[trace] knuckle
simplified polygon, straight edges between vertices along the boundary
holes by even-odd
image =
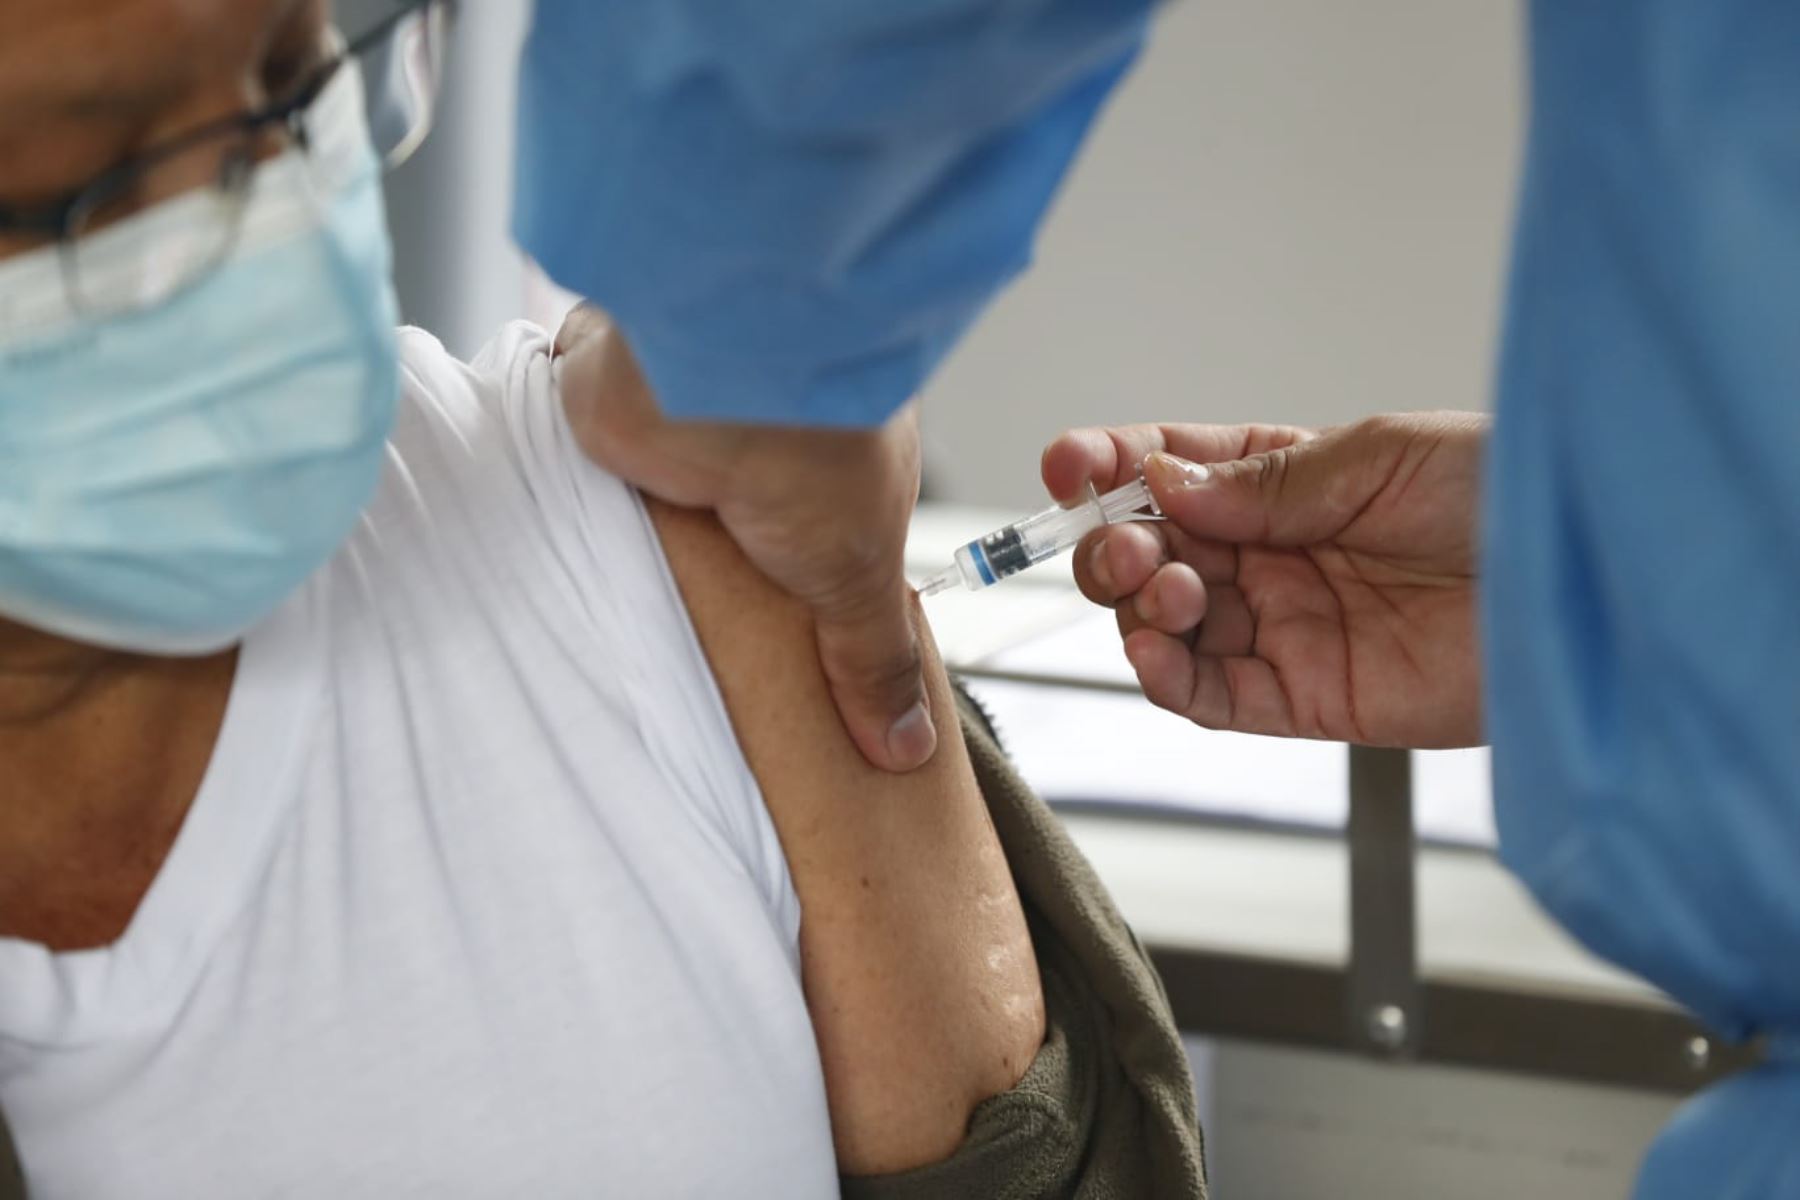
[[[830,546],[815,569],[801,568],[802,573],[815,575],[819,582],[811,598],[814,608],[837,622],[849,624],[863,624],[889,617],[896,610],[904,610],[906,595],[899,586],[891,556],[884,550],[857,539],[842,539]],[[795,556],[803,560],[812,556],[807,549],[796,549]]]
[[[1291,465],[1291,458],[1288,452],[1284,449],[1260,453],[1242,461],[1241,471],[1244,482],[1266,502],[1273,502],[1278,500],[1286,486]]]
[[[1414,415],[1384,413],[1366,417],[1353,426],[1353,430],[1365,438],[1381,443],[1410,439],[1420,428],[1418,420]]]
[[[915,702],[923,691],[923,661],[915,639],[908,639],[906,644],[893,648],[875,659],[859,661],[835,673],[828,664],[827,673],[835,687],[845,688],[874,699],[884,708],[900,710]]]

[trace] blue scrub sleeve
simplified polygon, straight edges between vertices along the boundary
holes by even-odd
[[[1027,265],[1036,228],[1097,111],[1139,50],[1151,0],[781,0],[538,0],[521,70],[515,236],[559,283],[602,304],[626,332],[666,413],[679,417],[834,426],[875,426],[906,402],[1001,286]]]
[[[1703,1092],[1662,1136],[1639,1176],[1640,1199],[1800,1197],[1800,744],[1800,6],[1789,0],[1535,0],[1531,7],[1532,115],[1502,365],[1499,417],[1489,477],[1485,613],[1489,701],[1502,855],[1548,909],[1594,950],[1646,976],[1726,1035],[1769,1035],[1770,1065]]]

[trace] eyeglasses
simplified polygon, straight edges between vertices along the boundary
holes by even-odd
[[[364,30],[273,104],[202,125],[121,162],[57,200],[26,208],[0,206],[0,234],[34,235],[57,244],[70,306],[86,316],[107,315],[165,300],[211,274],[228,257],[235,242],[257,163],[267,156],[272,140],[306,149],[305,113],[345,64],[354,58],[362,70],[365,106],[375,148],[386,170],[405,162],[429,132],[439,92],[445,40],[454,14],[454,0],[366,0],[338,7],[362,10]],[[91,285],[101,274],[90,262],[99,256],[97,234],[116,221],[178,194],[208,209],[202,220],[189,221],[156,248],[156,289],[120,300]]]

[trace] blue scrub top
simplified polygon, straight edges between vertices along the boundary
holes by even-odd
[[[1484,614],[1501,854],[1553,913],[1594,950],[1643,974],[1728,1035],[1768,1034],[1771,1064],[1703,1093],[1660,1138],[1638,1183],[1641,1200],[1800,1198],[1800,549],[1800,2],[1781,0],[1536,0],[1531,9],[1531,122],[1489,485]],[[677,416],[857,426],[877,423],[905,401],[998,289],[1027,264],[1037,224],[1095,114],[1142,41],[1148,0],[647,0],[539,0],[521,85],[517,236],[560,282],[603,303],[625,328],[666,410]]]
[[[1028,265],[1035,230],[1095,114],[1136,53],[1145,33],[1149,0],[539,0],[521,74],[515,235],[561,284],[602,304],[624,330],[666,413],[684,417],[857,427],[880,423],[911,396],[1001,286]]]
[[[1800,1196],[1800,58],[1800,5],[1791,0],[1536,0],[1531,7],[1531,123],[1515,248],[1487,511],[1485,624],[1490,723],[1502,856],[1542,903],[1593,950],[1644,975],[1727,1035],[1769,1034],[1771,1065],[1705,1092],[1664,1133],[1640,1175],[1639,1197],[1727,1200]]]

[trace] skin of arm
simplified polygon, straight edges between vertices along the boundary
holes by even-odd
[[[916,771],[900,776],[871,767],[842,728],[817,656],[811,615],[753,567],[710,514],[648,501],[652,519],[779,835],[802,908],[801,951],[805,991],[821,1054],[840,1169],[848,1175],[885,1174],[945,1159],[958,1148],[975,1105],[1017,1083],[1043,1043],[1045,1017],[1040,981],[1021,905],[958,730],[947,676],[915,604],[928,698],[942,731],[934,757]]]

